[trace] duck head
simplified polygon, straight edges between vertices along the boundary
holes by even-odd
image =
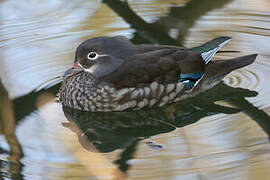
[[[136,47],[126,38],[122,36],[117,36],[115,37],[98,37],[86,40],[80,44],[76,50],[74,63],[71,68],[66,71],[63,75],[65,77],[69,77],[82,72],[88,72],[92,74],[97,78],[98,78],[110,73],[119,67],[120,67],[126,57],[136,54]]]

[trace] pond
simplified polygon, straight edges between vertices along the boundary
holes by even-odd
[[[0,179],[46,179],[51,180],[58,179],[140,179],[158,180],[169,179],[188,179],[192,180],[203,179],[237,179],[270,179],[270,146],[269,142],[270,128],[270,89],[268,76],[270,71],[270,2],[266,0],[167,0],[132,0],[128,1],[114,0],[73,0],[69,1],[57,0],[40,1],[36,0],[21,1],[17,0],[1,0],[0,5],[1,20],[0,29],[0,159]],[[220,36],[230,36],[233,40],[221,49],[230,52],[217,54],[213,60],[227,59],[254,53],[260,54],[254,63],[244,68],[234,71],[225,77],[224,81],[205,93],[174,105],[173,115],[167,112],[168,106],[135,112],[97,113],[82,112],[63,107],[55,101],[59,86],[59,81],[52,84],[46,82],[60,75],[72,64],[76,47],[84,40],[98,36],[113,36],[122,34],[137,44],[145,43],[174,45],[188,47],[193,47]]]

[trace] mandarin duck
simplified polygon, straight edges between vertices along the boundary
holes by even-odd
[[[217,51],[231,39],[230,37],[220,37],[212,40],[200,46],[193,48],[186,48],[174,46],[145,44],[135,45],[126,38],[122,36],[108,37],[103,36],[89,39],[81,43],[76,50],[74,65],[63,74],[63,82],[59,91],[59,100],[65,106],[79,110],[97,112],[139,110],[143,108],[161,107],[166,104],[174,103],[187,98],[195,96],[211,88],[217,84],[223,79],[225,75],[236,69],[249,65],[255,61],[257,54],[249,55],[227,60],[210,61]]]

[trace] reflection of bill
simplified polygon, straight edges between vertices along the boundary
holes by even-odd
[[[127,178],[125,174],[114,164],[110,162],[107,158],[100,153],[98,151],[94,146],[88,139],[87,137],[74,122],[70,121],[68,122],[63,122],[62,125],[77,134],[79,142],[84,147],[77,150],[79,151],[73,152],[78,159],[79,159],[81,163],[85,165],[85,167],[89,170],[91,174],[95,175],[98,179],[119,180],[127,180],[130,178]]]
[[[71,121],[67,122],[62,122],[62,126],[67,128],[71,130],[73,132],[77,134],[78,138],[79,141],[83,148],[87,150],[88,151],[92,152],[96,152],[97,153],[98,151],[95,147],[88,139],[85,133],[81,132],[80,128],[73,122]]]

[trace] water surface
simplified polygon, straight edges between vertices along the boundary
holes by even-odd
[[[1,80],[0,93],[1,116],[0,121],[0,179],[103,179],[113,174],[119,179],[201,179],[270,179],[270,148],[269,144],[270,124],[270,88],[269,84],[270,60],[269,48],[270,34],[270,3],[265,0],[172,0],[168,1],[154,0],[123,1],[113,0],[95,1],[77,0],[67,2],[60,0],[41,1],[33,0],[24,1],[12,0],[0,1],[0,76]],[[91,37],[124,35],[136,43],[157,43],[192,47],[219,36],[230,36],[233,40],[222,49],[227,50],[236,50],[241,52],[218,54],[215,59],[227,59],[247,54],[258,53],[259,55],[255,63],[249,66],[231,73],[224,79],[224,83],[219,85],[198,97],[177,104],[173,117],[167,114],[167,107],[158,109],[127,113],[99,114],[83,113],[62,108],[54,99],[60,85],[54,86],[46,90],[36,91],[40,86],[44,87],[49,79],[61,75],[73,62],[75,49],[79,43]]]

